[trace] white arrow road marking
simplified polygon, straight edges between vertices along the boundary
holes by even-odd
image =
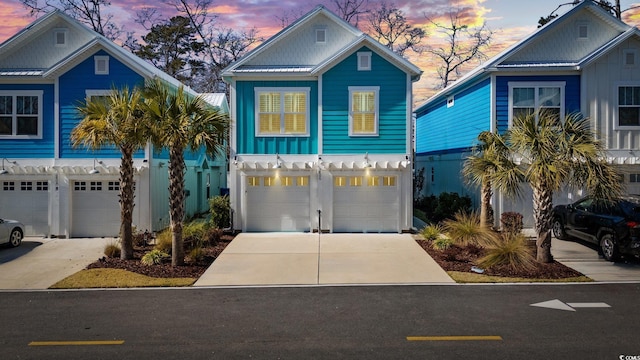
[[[562,310],[569,311],[577,311],[561,301],[557,299],[554,300],[552,300],[538,303],[534,304],[531,304],[531,306],[547,308]]]
[[[602,302],[586,303],[565,303],[557,299],[547,301],[533,304],[529,304],[531,306],[554,309],[568,311],[576,311],[575,308],[610,308],[611,306],[607,304]]]
[[[598,302],[594,303],[567,303],[567,305],[573,308],[610,308],[611,306],[605,303],[601,302]]]

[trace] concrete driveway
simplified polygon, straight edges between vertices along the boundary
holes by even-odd
[[[83,269],[88,265],[104,255],[104,246],[116,240],[112,238],[72,239],[55,239],[26,237],[20,247],[14,248],[0,247],[0,289],[46,289],[57,282]]]
[[[400,234],[328,234],[294,233],[241,233],[227,247],[214,263],[193,286],[247,285],[299,285],[340,284],[382,284],[449,283],[454,282],[416,242],[410,235]]]
[[[640,260],[631,260],[627,262],[621,262],[615,263],[607,261],[600,255],[594,246],[578,241],[557,240],[553,237],[551,251],[555,260],[582,273],[595,281],[604,282],[611,282],[640,281]]]

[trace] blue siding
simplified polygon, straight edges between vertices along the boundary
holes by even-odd
[[[144,85],[144,78],[132,70],[112,56],[109,60],[109,75],[94,75],[94,55],[110,55],[104,51],[99,51],[60,77],[59,81],[60,97],[60,158],[84,158],[88,157],[119,158],[121,154],[116,148],[110,147],[94,151],[81,147],[73,150],[70,140],[70,133],[80,120],[79,116],[76,110],[77,106],[83,103],[86,96],[85,90],[109,90],[113,88],[120,88],[127,84],[131,88]],[[134,156],[138,158],[144,157],[144,151],[139,151]]]
[[[407,74],[372,51],[371,65],[372,71],[357,71],[357,51],[350,56],[328,71],[323,76],[323,152],[329,154],[368,153],[405,153],[407,137]],[[375,137],[349,137],[348,107],[349,103],[349,86],[379,86],[379,135]],[[371,51],[364,46],[359,51]]]
[[[508,90],[508,83],[512,81],[531,82],[566,82],[565,89],[565,110],[567,114],[580,111],[580,75],[572,75],[570,76],[500,76],[496,77],[496,118],[498,131],[502,133],[508,129],[508,101],[509,97]]]
[[[54,86],[51,84],[32,84],[10,85],[0,84],[0,90],[42,90],[43,94],[42,103],[43,107],[42,132],[42,139],[13,139],[0,137],[0,155],[10,159],[15,158],[43,158],[53,157],[54,153]]]
[[[237,81],[236,86],[237,111],[236,122],[237,153],[242,154],[316,154],[318,147],[318,86],[316,81]],[[297,87],[310,88],[310,119],[309,123],[310,127],[309,136],[301,137],[290,136],[284,137],[255,137],[255,87]]]
[[[491,122],[491,79],[487,79],[459,93],[454,95],[454,106],[447,108],[447,98],[417,114],[416,127],[416,154],[437,153],[451,149],[464,149],[473,146],[479,133],[484,130],[489,130]]]

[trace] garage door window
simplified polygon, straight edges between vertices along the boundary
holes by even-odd
[[[21,190],[24,191],[31,191],[33,190],[33,186],[32,182],[28,181],[22,181],[21,184]]]
[[[276,178],[272,176],[267,176],[263,177],[263,186],[268,187],[277,185],[276,184]]]
[[[120,190],[119,181],[109,181],[108,184],[108,190],[111,191],[118,191]]]
[[[343,176],[336,176],[338,177],[334,177],[334,186],[339,187],[345,187],[347,184],[347,178]]]
[[[350,179],[350,185],[353,187],[358,187],[362,186],[363,180],[364,179],[360,176],[352,176]]]
[[[290,176],[284,176],[286,177],[281,177],[281,186],[286,187],[288,187],[293,186],[294,182],[294,178]]]
[[[379,186],[379,176],[370,176],[368,177],[367,178],[367,186],[371,187],[375,187]]]
[[[384,176],[383,179],[383,186],[391,187],[395,187],[396,185],[396,176]]]
[[[90,190],[93,191],[102,191],[102,182],[92,182],[94,181],[90,182]]]
[[[298,176],[296,180],[296,185],[299,187],[305,187],[309,186],[309,177],[307,176]]]
[[[3,190],[6,191],[14,191],[15,189],[15,183],[12,181],[7,181],[3,182]]]
[[[80,181],[82,182],[75,182],[74,185],[74,190],[77,191],[86,191],[86,182]]]
[[[36,190],[39,191],[48,191],[48,182],[44,181],[37,181],[36,184]]]

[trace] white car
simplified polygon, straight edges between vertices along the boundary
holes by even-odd
[[[12,247],[16,247],[20,245],[22,241],[24,234],[24,228],[23,224],[17,221],[13,220],[4,219],[0,219],[0,244],[8,243]]]

